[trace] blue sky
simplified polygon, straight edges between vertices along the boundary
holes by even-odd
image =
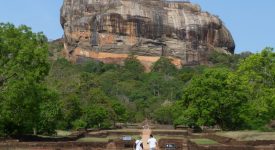
[[[231,32],[234,38],[236,45],[236,52],[249,51],[256,52],[262,50],[265,46],[275,47],[275,0],[264,0],[260,1],[252,0],[192,0],[190,1],[201,5],[202,9],[216,15],[220,16],[220,17]],[[59,22],[59,13],[63,0],[2,0],[0,7],[0,22],[10,22],[16,25],[24,24],[30,26],[36,32],[43,31],[47,35],[49,39],[55,39],[62,36],[63,32]]]

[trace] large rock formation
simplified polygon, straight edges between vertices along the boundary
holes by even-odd
[[[61,23],[64,30],[65,46],[65,54],[71,60],[76,61],[85,58],[90,58],[102,61],[106,63],[120,63],[130,54],[134,54],[148,69],[152,63],[156,61],[162,56],[170,57],[177,66],[197,64],[203,64],[207,63],[207,54],[215,49],[227,53],[234,53],[234,42],[230,33],[223,24],[221,20],[216,16],[211,15],[207,12],[203,12],[199,6],[188,2],[182,2],[155,0],[65,0],[61,12]]]

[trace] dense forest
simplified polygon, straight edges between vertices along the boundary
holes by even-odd
[[[185,125],[191,127],[206,126],[210,127],[217,126],[225,130],[256,129],[266,129],[268,124],[275,118],[275,54],[272,48],[266,48],[260,52],[255,54],[244,52],[240,54],[230,55],[214,52],[209,55],[209,66],[183,66],[182,69],[177,69],[168,58],[163,57],[153,65],[150,72],[144,72],[144,68],[134,55],[127,58],[122,66],[111,64],[106,64],[96,61],[88,60],[80,64],[74,64],[61,57],[62,44],[53,42],[48,43],[47,38],[41,33],[33,33],[30,28],[24,26],[16,27],[11,24],[0,24],[0,136],[19,134],[52,134],[57,129],[70,130],[84,128],[98,128],[102,129],[115,127],[115,123],[136,122],[141,122],[145,119],[149,119],[161,124]]]

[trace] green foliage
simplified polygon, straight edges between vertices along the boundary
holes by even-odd
[[[59,97],[58,97],[57,93],[50,91],[49,90],[44,88],[45,89],[40,90],[42,95],[38,97],[41,97],[41,102],[39,108],[40,112],[38,117],[37,115],[37,123],[38,121],[37,127],[38,133],[43,134],[47,134],[49,135],[55,133],[55,129],[57,128],[57,124],[56,123],[61,117],[61,109],[59,101]]]
[[[224,68],[218,68],[206,69],[203,74],[198,76],[192,80],[184,90],[182,99],[174,107],[178,109],[173,112],[174,120],[174,124],[183,124],[191,126],[211,126],[218,125],[223,129],[257,129],[261,128],[267,124],[273,119],[275,118],[274,104],[275,100],[274,79],[275,75],[274,70],[274,64],[275,56],[272,48],[267,48],[260,53],[248,56],[247,58],[240,61],[240,63],[235,71],[230,71]],[[182,112],[178,110],[182,108]]]
[[[63,59],[59,59],[53,62],[53,66],[47,79],[47,84],[51,87],[57,90],[62,95],[61,104],[61,110],[63,119],[57,122],[59,128],[63,129],[67,129],[92,128],[109,128],[113,126],[117,121],[126,121],[128,116],[128,112],[125,106],[114,97],[112,95],[117,92],[115,88],[117,82],[119,78],[118,67],[114,65],[109,65],[94,61],[88,61],[82,64],[70,64],[67,60]]]
[[[232,64],[236,64],[237,58],[235,57],[236,55],[227,54],[214,51],[215,52],[212,52],[209,56],[209,61],[216,65],[218,65],[229,66],[229,68]]]
[[[228,95],[231,93],[228,90],[227,78],[230,73],[230,71],[224,68],[215,68],[213,69],[209,69],[205,70],[205,73],[198,77],[192,80],[191,82],[185,90],[182,99],[184,112],[183,110],[182,115],[178,117],[185,118],[182,123],[191,126],[195,125],[200,126],[204,125],[209,126],[219,125],[223,128],[227,128],[230,123],[230,127],[234,127],[234,123],[235,124],[239,123],[233,121],[237,119],[234,117],[234,113],[233,109],[238,109],[239,100],[228,99]]]
[[[41,33],[33,33],[29,27],[25,26],[20,26],[17,28],[11,24],[2,24],[1,22],[0,27],[0,94],[0,116],[2,122],[3,122],[1,131],[8,135],[11,134],[21,134],[30,133],[34,130],[38,130],[40,132],[44,132],[51,133],[55,128],[53,123],[58,115],[57,97],[54,92],[52,92],[43,86],[42,83],[49,70],[47,40],[45,36]]]
[[[133,56],[129,56],[124,62],[124,66],[126,70],[130,71],[130,72],[139,74],[144,72],[144,68],[143,66],[139,61],[138,59],[137,61],[137,58]]]
[[[83,129],[87,127],[88,126],[87,122],[82,119],[76,119],[78,120],[74,120],[72,123],[74,129],[78,130],[79,129]]]
[[[108,115],[108,119],[102,119],[99,121],[101,125],[100,128],[104,124],[110,125],[110,122],[106,122],[109,118],[112,126],[117,122],[133,122],[142,121],[146,118],[152,118],[154,110],[166,100],[174,101],[181,97],[181,87],[185,84],[181,84],[185,81],[179,81],[178,77],[160,72],[145,73],[141,64],[135,57],[131,56],[125,60],[124,66],[119,67],[114,65],[111,67],[109,65],[91,61],[78,65],[71,64],[63,59],[59,59],[53,62],[52,68],[47,79],[47,84],[52,88],[58,91],[62,97],[62,110],[65,120],[59,122],[61,128],[69,129],[70,128],[75,127],[75,121],[80,120],[86,123],[85,127],[99,127],[98,124],[92,124],[88,122],[92,118],[86,115],[91,112],[89,112],[86,107],[92,107],[97,106],[106,108]],[[96,114],[94,112],[90,114]],[[71,107],[73,106],[78,108]]]
[[[73,65],[63,68],[72,70],[66,73],[63,87],[74,92],[81,104],[87,104],[91,101],[97,105],[107,108],[106,112],[113,119],[110,119],[113,123],[117,121],[121,122],[125,121],[140,122],[146,118],[153,119],[160,123],[177,125],[181,124],[195,127],[202,126],[211,126],[218,125],[224,129],[256,129],[261,128],[272,119],[274,119],[274,64],[274,52],[269,47],[261,53],[257,54],[252,54],[248,52],[232,55],[223,54],[215,52],[208,57],[212,63],[211,67],[207,66],[185,67],[179,70],[172,64],[170,59],[162,57],[159,61],[154,64],[150,73],[144,73],[142,66],[134,56],[130,56],[125,62],[125,65],[121,67],[116,66],[106,67],[108,65],[97,62],[91,62],[81,65]],[[80,106],[81,112],[78,118],[76,116],[73,120],[81,119],[85,114],[82,106]],[[72,84],[78,86],[67,86],[70,79],[73,79]],[[171,105],[164,105],[168,101]],[[87,121],[85,127],[89,126]],[[73,76],[71,72],[76,72]],[[54,81],[60,82],[59,79]],[[101,124],[105,121],[101,121]]]
[[[113,101],[111,105],[111,109],[112,108],[114,112],[114,116],[113,117],[115,118],[112,118],[113,121],[126,122],[129,117],[126,109],[122,104],[116,101]]]
[[[29,134],[34,131],[40,134],[53,134],[56,128],[65,129],[98,128],[113,128],[117,122],[141,122],[145,119],[152,119],[162,124],[186,125],[194,127],[219,125],[223,129],[227,130],[244,129],[263,129],[265,125],[275,118],[275,55],[272,48],[268,48],[257,54],[244,53],[236,55],[230,55],[215,53],[209,56],[213,67],[204,66],[177,68],[172,64],[170,59],[162,57],[154,64],[150,73],[145,73],[142,65],[133,55],[126,59],[123,66],[106,64],[96,61],[87,61],[82,64],[72,64],[63,58],[53,59],[50,64],[48,60],[47,41],[46,37],[40,33],[33,33],[30,28],[23,26],[17,28],[10,24],[0,24],[0,80],[0,136],[15,134]],[[61,49],[56,45],[49,45],[55,49]]]
[[[213,140],[209,139],[191,139],[192,142],[194,142],[199,145],[218,145],[219,143]]]
[[[194,127],[219,125],[223,129],[227,130],[246,129],[264,129],[266,124],[275,118],[275,55],[272,48],[267,48],[257,55],[246,52],[234,55],[223,54],[214,52],[209,57],[213,67],[204,66],[177,68],[172,64],[169,58],[162,57],[154,64],[150,73],[145,73],[143,65],[133,55],[126,59],[123,66],[104,64],[98,61],[87,61],[82,64],[72,64],[54,53],[60,53],[61,47],[60,41],[56,41],[49,44],[46,37],[41,33],[33,33],[30,28],[23,26],[16,27],[11,24],[0,24],[0,128],[0,136],[15,134],[28,134],[35,132],[42,134],[53,134],[56,128],[68,129],[93,128],[110,128],[115,126],[116,122],[140,122],[147,118],[163,124],[185,125]],[[48,57],[48,45],[53,50],[49,52],[53,58],[50,65]]]
[[[49,66],[47,58],[47,40],[45,36],[41,33],[32,33],[31,29],[25,26],[21,26],[17,28],[11,24],[0,24],[0,66],[4,66],[0,68],[0,93],[5,92],[9,90],[12,86],[16,86],[17,80],[23,80],[26,82],[23,84],[27,84],[31,82],[37,82],[42,81],[47,74],[48,74]]]
[[[49,56],[53,58],[54,59],[55,59],[62,56],[62,51],[64,48],[63,40],[61,39],[56,39],[58,40],[51,41],[48,43],[49,51]]]
[[[154,115],[154,120],[155,120],[162,124],[173,124],[173,115],[172,106],[170,105],[163,105],[163,106],[155,110]]]
[[[209,58],[208,58],[210,62],[216,66],[220,66],[227,67],[235,69],[237,68],[237,65],[239,61],[244,59],[251,55],[253,53],[249,52],[243,52],[239,54],[231,55],[233,54],[227,54],[215,51],[213,52],[209,55]]]
[[[238,78],[239,82],[234,84],[236,86],[240,86],[246,89],[247,97],[247,104],[243,108],[240,117],[244,120],[246,124],[245,128],[251,128],[253,129],[258,128],[268,123],[275,118],[275,110],[274,112],[275,104],[275,54],[272,48],[266,48],[260,53],[251,56],[241,62],[238,69],[235,74],[231,80]]]
[[[157,72],[162,73],[166,75],[174,75],[177,71],[177,69],[173,63],[172,65],[172,60],[168,58],[164,57],[162,57],[156,62],[155,62],[152,68],[152,72]]]
[[[65,122],[61,122],[59,128],[64,129],[70,129],[74,126],[73,123],[75,120],[79,119],[79,118],[81,115],[82,114],[81,109],[80,101],[77,95],[73,94],[70,95],[62,100],[61,103],[61,109],[63,116],[64,120],[61,120]]]
[[[112,64],[105,64],[99,61],[87,61],[81,66],[79,67],[82,67],[82,70],[89,73],[97,73],[99,74],[105,72],[109,70],[112,70],[117,68],[117,66]]]
[[[110,118],[110,114],[106,107],[93,105],[89,105],[91,106],[87,106],[84,110],[83,120],[88,123],[87,124],[86,128],[90,127],[95,128],[110,128],[111,126]]]

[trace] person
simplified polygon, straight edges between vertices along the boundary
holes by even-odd
[[[149,144],[149,149],[152,150],[156,150],[157,145],[157,141],[151,133],[149,140],[148,138],[147,144]]]
[[[134,146],[134,150],[143,150],[143,143],[141,139],[141,137],[140,138],[139,136],[135,142]]]

